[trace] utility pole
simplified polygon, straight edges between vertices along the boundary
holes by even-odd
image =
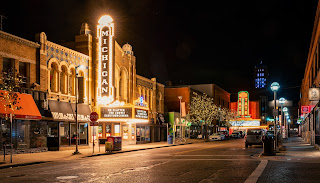
[[[3,19],[4,19],[8,18],[3,15],[0,15],[0,29],[2,32],[3,28],[2,24],[3,26]]]

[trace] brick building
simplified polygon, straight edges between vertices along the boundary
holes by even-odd
[[[113,37],[108,37],[109,41],[109,62],[110,68],[108,84],[110,84],[110,95],[107,100],[101,95],[103,86],[102,77],[107,75],[102,72],[105,66],[101,62],[101,56],[105,50],[101,51],[101,37],[90,30],[89,25],[85,23],[81,25],[80,34],[75,36],[74,42],[55,43],[49,40],[44,32],[35,35],[36,42],[29,41],[4,32],[0,32],[0,69],[7,68],[15,68],[22,74],[26,75],[27,80],[24,91],[31,94],[41,113],[36,132],[39,136],[37,144],[41,147],[47,147],[51,150],[60,150],[77,143],[86,147],[94,139],[99,138],[102,144],[110,136],[121,136],[124,144],[144,143],[163,140],[163,130],[164,98],[164,85],[157,82],[155,78],[149,79],[136,74],[136,58],[131,45],[126,44],[121,47]],[[100,117],[98,128],[91,128],[89,114],[93,111],[98,112]],[[100,22],[95,26],[104,28],[110,26],[110,33],[114,34],[113,22],[109,22],[107,26]],[[26,125],[23,133],[31,135],[33,129]],[[79,136],[77,141],[76,134],[76,121],[78,122]],[[32,148],[31,145],[24,145],[24,149]]]

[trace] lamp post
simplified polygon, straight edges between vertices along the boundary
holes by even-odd
[[[271,85],[271,89],[274,93],[274,112],[273,110],[274,120],[275,120],[274,123],[274,135],[275,139],[274,148],[276,151],[277,147],[277,121],[276,106],[276,93],[280,87],[279,83],[275,82],[274,81]]]
[[[286,117],[288,114],[288,108],[286,107],[283,108],[284,116],[284,123],[285,129],[284,136],[285,140],[288,136],[287,135],[287,130],[288,128],[287,123],[288,125]]]
[[[282,125],[284,125],[284,120],[283,113],[284,115],[283,110],[283,106],[286,100],[286,99],[282,97],[279,99],[279,103],[281,106],[281,112],[280,127],[280,134],[281,138],[283,138],[283,134]]]
[[[76,149],[74,153],[73,151],[73,155],[81,154],[78,150],[78,146],[79,132],[78,125],[79,127],[77,116],[78,112],[77,108],[78,102],[78,75],[77,70],[80,66],[80,68],[84,68],[84,66],[83,65],[79,65],[75,67],[75,73],[76,77],[75,75],[76,87],[75,89],[76,93],[75,91],[76,103],[75,110],[76,116],[75,114],[76,126]]]
[[[181,127],[182,129],[181,122],[181,104],[182,96],[178,96],[178,98],[180,101],[180,108],[179,106],[180,110],[180,114],[179,112],[180,116],[180,122],[179,120],[180,124],[179,122],[180,126],[180,138],[182,138],[182,131]]]

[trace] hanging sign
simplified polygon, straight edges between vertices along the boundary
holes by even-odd
[[[319,101],[320,99],[320,89],[318,88],[309,88],[309,96],[308,94],[309,98],[309,101]]]

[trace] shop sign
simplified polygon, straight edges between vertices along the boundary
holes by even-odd
[[[250,126],[260,126],[260,121],[256,120],[252,120],[248,121],[230,121],[231,126],[235,127]]]
[[[101,107],[101,118],[132,118],[132,108],[126,107],[128,108],[124,107],[116,107],[118,108],[114,107],[115,108],[107,107]]]
[[[309,101],[319,101],[320,99],[320,89],[318,88],[309,88]]]
[[[135,109],[135,118],[148,119],[148,110],[139,109]]]
[[[310,106],[301,106],[301,113],[310,113]]]
[[[146,102],[144,100],[142,96],[138,99],[136,101],[135,99],[134,105],[136,106],[143,107],[147,108],[148,106]]]

